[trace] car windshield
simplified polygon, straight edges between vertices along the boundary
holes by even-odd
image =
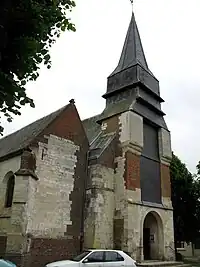
[[[78,261],[80,261],[91,252],[89,251],[84,251],[84,252],[77,256],[72,259],[72,261],[80,262]]]

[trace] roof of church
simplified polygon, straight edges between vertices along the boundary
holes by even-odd
[[[60,109],[36,121],[11,134],[1,139],[0,140],[0,158],[4,158],[3,157],[21,150],[25,148],[30,145],[30,144],[34,139],[36,137],[53,121],[56,117],[60,115],[63,110],[67,108],[70,104],[68,104]]]
[[[130,96],[130,98],[120,101],[116,104],[115,102],[108,105],[105,108],[101,114],[101,115],[98,116],[98,120],[100,121],[106,118],[111,117],[117,114],[119,114],[131,109],[131,105],[133,104],[133,100]]]
[[[105,150],[110,144],[113,140],[115,138],[116,134],[115,132],[107,134],[105,134],[102,130],[101,133],[99,133],[91,144],[90,149],[90,159],[92,159],[100,157]]]
[[[148,66],[143,49],[141,40],[135,18],[134,13],[132,13],[132,17],[129,26],[124,44],[120,59],[118,65],[114,71],[112,72],[110,76],[111,76],[121,71],[137,64],[141,66],[147,71],[151,73],[148,67]]]
[[[98,123],[97,122],[102,116],[102,114],[98,114],[100,115],[93,116],[83,121],[82,120],[84,128],[89,141],[90,147],[90,159],[99,158],[104,151],[114,139],[116,134],[115,132],[109,134],[105,134],[101,129],[101,125]]]
[[[82,121],[84,128],[90,144],[92,143],[92,142],[101,131],[101,128],[100,124],[97,123],[98,119],[99,119],[100,115],[96,115],[96,116],[91,117]]]

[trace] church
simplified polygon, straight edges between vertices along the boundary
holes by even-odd
[[[138,261],[150,260],[171,261],[175,259],[174,244],[173,211],[171,200],[170,172],[169,168],[171,157],[171,142],[170,133],[164,119],[165,113],[161,110],[161,105],[164,101],[160,95],[159,82],[149,68],[146,60],[134,14],[132,16],[117,68],[108,76],[107,89],[103,97],[105,101],[105,108],[102,113],[82,121],[79,116],[75,103],[73,99],[64,107],[1,139],[0,146],[0,255],[15,262],[19,266],[44,266],[49,262],[62,259],[67,259],[88,248],[117,249],[123,250],[129,253]]]

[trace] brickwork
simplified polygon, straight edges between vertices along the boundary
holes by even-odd
[[[76,255],[75,251],[78,246],[79,248],[79,240],[68,239],[56,239],[50,238],[52,239],[44,238],[35,238],[31,240],[30,252],[28,256],[28,266],[35,267],[41,266],[45,266],[46,264],[57,260],[68,259]]]
[[[171,188],[170,173],[170,169],[168,165],[162,164],[161,165],[161,187],[162,197],[171,198]]]
[[[136,188],[140,188],[140,156],[136,155],[129,151],[128,150],[125,154],[126,159],[125,164],[125,173],[124,177],[125,181],[126,189],[131,190],[136,190]]]

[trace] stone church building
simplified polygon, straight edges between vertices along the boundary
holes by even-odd
[[[12,134],[0,139],[0,254],[14,261],[20,266],[44,266],[48,262],[56,260],[69,258],[88,248],[107,248],[121,249],[128,252],[138,261],[147,260],[174,260],[174,254],[173,210],[172,209],[169,165],[171,158],[171,148],[170,133],[165,122],[161,104],[164,100],[160,96],[159,82],[149,69],[142,46],[135,18],[133,13],[130,23],[124,45],[118,65],[108,78],[107,90],[103,97],[106,103],[105,108],[102,113],[88,119],[81,121],[73,99],[68,105]]]

